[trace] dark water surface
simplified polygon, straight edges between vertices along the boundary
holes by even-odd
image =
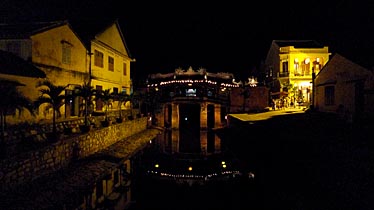
[[[137,183],[138,191],[134,192],[134,196],[136,196],[136,203],[129,209],[208,209],[242,209],[249,204],[256,206],[258,201],[255,192],[256,191],[254,182],[239,180],[227,182],[216,183],[212,183],[204,185],[183,185],[162,181],[140,179],[141,183]]]
[[[223,147],[229,148],[244,165],[255,174],[254,179],[235,179],[225,182],[213,182],[204,186],[177,185],[172,183],[154,180],[144,176],[138,176],[135,180],[135,187],[133,191],[135,203],[129,209],[254,209],[258,210],[264,209],[341,210],[351,210],[356,209],[365,210],[374,209],[374,183],[372,179],[374,175],[374,145],[373,124],[367,124],[353,127],[338,121],[333,116],[317,114],[305,113],[274,117],[268,120],[225,130],[221,134]]]

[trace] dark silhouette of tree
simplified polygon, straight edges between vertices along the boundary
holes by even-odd
[[[127,101],[131,99],[129,95],[125,92],[122,92],[118,93],[113,93],[113,100],[118,101],[119,117],[119,119],[122,119],[122,104]]]
[[[47,110],[51,108],[53,109],[53,116],[52,120],[53,125],[53,129],[52,133],[55,135],[57,134],[56,119],[56,113],[58,117],[59,116],[61,115],[60,111],[60,107],[64,106],[65,100],[65,90],[66,86],[61,86],[55,85],[51,82],[47,80],[45,80],[40,82],[35,86],[38,88],[42,88],[38,90],[41,94],[37,100],[36,99],[35,103],[37,107],[41,106],[42,104],[46,104],[48,105],[44,108]]]
[[[250,97],[250,91],[249,87],[245,87],[244,85],[242,92],[239,94],[243,97],[242,112],[243,112],[247,111],[245,110],[246,104],[247,99]]]
[[[0,143],[4,143],[5,134],[6,126],[6,115],[12,114],[16,114],[17,112],[15,111],[18,111],[19,115],[26,109],[27,110],[33,115],[34,115],[34,109],[32,100],[25,96],[18,90],[16,86],[24,86],[23,84],[11,81],[1,80],[0,83],[0,90],[2,94],[0,102],[0,110],[1,132],[1,136]]]
[[[131,114],[132,117],[133,113],[133,109],[136,108],[140,111],[143,103],[144,103],[145,99],[145,95],[142,92],[138,91],[134,91],[130,96],[130,102]],[[152,105],[156,106],[158,103],[158,101],[155,101]]]
[[[112,93],[110,93],[110,89],[108,89],[101,91],[97,91],[95,97],[96,95],[96,98],[102,101],[104,105],[104,109],[105,121],[108,121],[107,113],[110,105],[111,105],[112,102],[114,97]]]
[[[89,126],[88,117],[92,109],[88,109],[91,107],[89,106],[93,106],[93,100],[94,96],[96,93],[96,91],[93,86],[92,86],[88,83],[84,83],[83,85],[78,88],[78,92],[77,95],[82,97],[84,101],[84,124],[87,126]]]

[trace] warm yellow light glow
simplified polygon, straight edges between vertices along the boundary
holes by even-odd
[[[248,174],[249,178],[254,178],[255,177],[254,173],[250,172]]]
[[[188,168],[189,171],[192,171],[192,167],[190,165]]]
[[[225,168],[226,168],[226,164],[223,164],[222,167]]]
[[[309,64],[310,60],[310,58],[306,58],[305,60],[305,64]]]
[[[222,165],[226,164],[225,161],[222,161],[221,163]]]
[[[155,168],[159,168],[159,164],[155,164]]]

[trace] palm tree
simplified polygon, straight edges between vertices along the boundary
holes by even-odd
[[[88,117],[90,113],[89,106],[93,105],[92,104],[93,97],[96,93],[96,91],[93,86],[92,87],[89,83],[85,83],[80,87],[78,89],[78,94],[76,95],[83,97],[84,101],[84,107],[85,105],[84,112],[84,122],[85,126],[89,126],[89,124]]]
[[[122,104],[128,100],[130,100],[130,95],[129,95],[125,92],[124,91],[119,93],[114,93],[113,95],[113,99],[117,101],[118,101],[119,115],[118,119],[117,121],[121,122],[122,118],[122,112],[121,107],[122,109]]]
[[[26,109],[33,115],[34,115],[34,109],[32,100],[25,96],[20,92],[18,91],[16,86],[24,86],[24,84],[7,80],[1,80],[0,83],[0,90],[2,94],[2,98],[0,101],[0,112],[1,136],[0,143],[4,143],[5,134],[6,126],[6,115],[9,114],[15,110],[20,114]]]
[[[113,99],[114,98],[112,93],[110,93],[110,89],[108,89],[101,91],[97,91],[96,94],[96,98],[101,100],[103,103],[105,108],[104,112],[105,118],[104,117],[104,122],[108,122],[109,120],[107,114],[109,106],[112,103]]]
[[[39,89],[39,90],[41,94],[37,100],[35,102],[36,106],[38,107],[42,105],[42,104],[46,104],[48,105],[44,108],[47,110],[51,108],[53,109],[53,119],[52,117],[53,129],[52,133],[55,137],[57,133],[56,120],[56,113],[58,117],[59,116],[61,115],[60,111],[60,107],[64,106],[65,100],[65,95],[64,93],[66,86],[61,86],[55,85],[51,82],[49,80],[45,80],[40,82],[35,86],[42,89]]]

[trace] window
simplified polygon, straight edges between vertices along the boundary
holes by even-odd
[[[284,61],[286,62],[282,62],[282,69],[284,73],[288,73],[288,61]]]
[[[67,44],[63,43],[62,46],[62,63],[65,64],[70,64],[71,62],[71,46]]]
[[[302,66],[302,73],[303,77],[305,75],[310,75],[310,58],[306,58],[303,63]]]
[[[95,56],[94,59],[94,65],[98,67],[103,67],[103,53],[99,51],[95,50],[94,55]]]
[[[321,67],[320,62],[320,58],[316,58],[315,62],[314,60],[313,63],[313,69],[315,73],[318,73],[320,71]]]
[[[123,63],[123,75],[126,76],[127,74],[127,67],[126,63]]]
[[[110,56],[108,56],[108,70],[110,71],[114,71],[114,58]]]
[[[96,197],[99,198],[102,196],[103,196],[103,185],[101,180],[100,180],[96,182]]]
[[[113,184],[115,185],[119,183],[119,171],[115,171],[114,173]]]
[[[299,62],[297,58],[295,58],[294,63],[294,72],[295,76],[299,76],[301,73],[299,67]]]
[[[196,96],[196,89],[191,89],[193,88],[189,89],[186,89],[186,96]]]
[[[326,86],[325,89],[325,105],[334,105],[334,101],[335,95],[334,86]]]
[[[113,87],[113,92],[114,94],[118,94],[118,88],[117,87]]]

